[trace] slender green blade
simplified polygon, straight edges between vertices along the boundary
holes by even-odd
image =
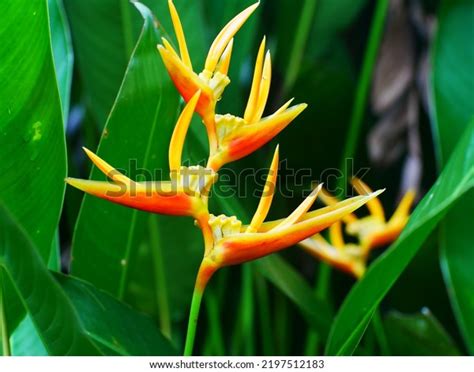
[[[69,27],[63,6],[62,0],[48,0],[48,4],[51,38],[56,75],[61,101],[64,125],[66,125],[69,111],[69,107],[73,69],[73,54],[71,37]]]
[[[472,149],[474,145],[474,123],[472,123],[458,144],[442,174],[414,211],[409,222],[399,238],[392,246],[373,263],[365,275],[351,290],[340,309],[332,326],[326,349],[327,355],[347,355],[352,353],[358,344],[376,308],[415,255],[423,243],[449,209],[461,197],[474,186],[474,153]]]
[[[471,41],[474,34],[474,4],[470,1],[443,1],[439,14],[439,24],[432,56],[432,94],[434,105],[433,122],[438,144],[439,165],[442,167],[454,148],[456,142],[468,123],[474,119],[474,76],[472,72],[474,67],[474,46]],[[457,321],[469,351],[474,354],[474,282],[472,278],[472,268],[474,264],[474,252],[472,248],[471,217],[474,213],[474,191],[470,191],[462,199],[447,215],[441,225],[440,234],[441,249],[440,260],[445,281]]]

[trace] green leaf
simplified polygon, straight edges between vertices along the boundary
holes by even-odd
[[[59,219],[64,189],[64,179],[66,172],[65,145],[60,101],[53,62],[47,6],[46,1],[7,0],[0,3],[1,24],[0,35],[2,42],[0,46],[0,78],[2,82],[0,89],[0,202],[6,206],[29,236],[44,262],[57,254],[52,242]],[[6,302],[11,310],[9,315],[10,331],[13,332],[15,327],[24,316],[24,311],[15,292],[7,285],[5,292]]]
[[[73,54],[71,37],[69,27],[64,10],[62,0],[48,0],[49,19],[50,23],[52,47],[57,80],[62,107],[63,120],[66,126],[69,111],[69,107],[73,68]]]
[[[436,37],[432,57],[432,96],[434,103],[434,132],[438,145],[440,164],[444,165],[455,147],[460,137],[474,116],[474,76],[472,72],[474,64],[474,47],[472,43],[472,39],[474,16],[474,4],[469,0],[443,1],[439,14],[439,27]]]
[[[0,88],[0,152],[0,198],[30,236],[44,261],[49,259],[54,234],[59,217],[64,190],[64,178],[66,174],[65,146],[60,102],[51,52],[48,15],[46,1],[9,0],[0,2],[0,12],[2,19],[0,30],[0,38],[2,42],[0,46],[0,80],[2,84]]]
[[[16,328],[10,338],[10,342],[13,356],[47,356],[48,353],[35,326],[35,324],[31,316],[27,314]]]
[[[384,323],[387,333],[391,351],[393,355],[432,356],[439,356],[460,355],[459,351],[456,347],[453,341],[441,324],[428,309],[424,308],[420,313],[412,314],[405,314],[395,311],[390,312],[384,319]]]
[[[97,355],[98,351],[83,331],[76,313],[71,303],[47,269],[41,258],[25,233],[12,218],[3,205],[0,205],[0,265],[6,272],[8,277],[7,282],[13,285],[21,299],[49,355]],[[10,314],[8,306],[6,312],[8,318]]]
[[[440,166],[444,165],[445,160],[451,153],[457,140],[467,125],[474,118],[474,78],[472,71],[474,64],[474,47],[472,43],[474,16],[474,4],[470,1],[444,1],[439,11],[439,24],[432,56],[432,95],[435,106],[433,116],[434,130],[438,144],[438,158]],[[470,216],[474,215],[474,192],[470,191],[448,214],[441,225],[440,234],[440,262],[454,312],[468,349],[474,354],[474,282],[472,278],[472,268],[474,264],[474,251],[472,247]]]
[[[107,355],[111,352],[118,355],[129,355],[133,356],[148,355],[177,355],[177,351],[171,344],[160,332],[154,321],[149,317],[139,313],[88,283],[78,279],[60,274],[55,274],[56,279],[69,298],[79,315],[84,330],[100,349]]]
[[[366,274],[351,290],[340,309],[332,326],[326,349],[327,355],[347,355],[352,353],[359,342],[375,310],[383,298],[415,255],[427,237],[433,230],[449,208],[465,193],[474,186],[474,153],[472,149],[474,145],[474,123],[472,123],[458,144],[442,174],[414,211],[407,225],[400,236],[394,244],[372,264]]]

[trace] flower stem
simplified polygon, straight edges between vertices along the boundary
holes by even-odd
[[[186,339],[185,343],[184,356],[191,356],[193,351],[195,337],[200,308],[202,298],[203,294],[203,290],[196,286],[193,293],[190,312],[188,321],[188,325]]]
[[[201,302],[204,291],[207,284],[213,273],[217,270],[217,266],[210,260],[205,257],[201,263],[196,279],[196,282],[192,298],[190,312],[188,320],[188,325],[184,352],[184,356],[191,356],[193,351],[195,337]]]
[[[346,160],[354,157],[360,134],[361,127],[364,115],[373,70],[376,60],[380,43],[382,38],[385,20],[389,3],[389,0],[378,0],[372,22],[368,41],[364,56],[362,68],[357,87],[355,99],[352,109],[351,118],[349,126],[349,132],[346,141],[340,168],[344,176],[340,178],[339,189],[344,191],[344,195],[347,185],[347,173],[344,169],[346,164]]]

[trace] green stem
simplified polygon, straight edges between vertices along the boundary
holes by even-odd
[[[2,347],[3,351],[2,356],[11,356],[11,351],[10,346],[8,329],[6,315],[4,300],[4,277],[3,270],[0,266],[0,327],[2,335]]]
[[[300,19],[293,44],[293,47],[290,53],[290,58],[287,69],[283,86],[283,92],[287,92],[290,90],[297,78],[301,64],[311,25],[311,23],[314,13],[317,0],[304,0],[304,3],[302,7]]]
[[[387,356],[391,354],[387,339],[380,312],[378,308],[374,312],[372,320],[372,324],[377,342],[380,348],[380,351],[383,356]]]
[[[195,337],[200,308],[203,293],[202,289],[199,289],[196,285],[193,292],[190,312],[188,321],[188,325],[186,339],[185,343],[184,356],[191,356],[193,351]]]
[[[349,128],[349,132],[346,141],[340,168],[343,174],[339,184],[339,189],[345,192],[347,185],[347,170],[345,170],[345,165],[346,159],[350,159],[354,157],[357,145],[359,141],[360,132],[363,119],[372,75],[377,56],[380,43],[382,38],[385,20],[389,3],[389,0],[378,0],[372,22],[367,46],[364,55],[361,73],[358,82],[354,104],[352,110]]]
[[[170,339],[172,334],[170,314],[167,287],[166,282],[165,265],[164,263],[162,246],[158,234],[158,230],[157,215],[150,215],[149,222],[149,232],[153,267],[155,282],[156,299],[159,311],[159,317],[160,329],[163,334]]]
[[[315,293],[318,297],[323,299],[327,299],[329,293],[331,273],[331,267],[321,261],[320,268],[315,287]],[[316,355],[318,347],[320,340],[318,333],[311,329],[308,333],[307,338],[305,345],[305,355],[310,356]]]
[[[225,356],[224,339],[220,325],[219,312],[219,308],[218,299],[213,290],[206,295],[205,303],[210,326],[210,343],[211,347],[212,355]]]

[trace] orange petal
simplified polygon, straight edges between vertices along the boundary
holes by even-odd
[[[201,91],[199,89],[191,99],[185,107],[182,112],[175,126],[170,143],[169,150],[169,167],[171,172],[176,172],[180,169],[181,165],[182,151],[188,129],[197,103],[200,96]]]
[[[205,64],[205,70],[212,72],[214,71],[219,60],[224,50],[230,41],[245,22],[248,18],[258,6],[260,2],[257,2],[244,10],[232,19],[220,32],[215,39],[210,48]]]
[[[198,90],[201,90],[201,94],[195,110],[203,119],[213,114],[215,105],[215,100],[212,90],[205,84],[201,80],[198,75],[191,70],[175,55],[166,48],[161,45],[158,45],[158,49],[161,55],[166,68],[174,84],[181,95],[186,102],[190,100]]]
[[[365,266],[362,260],[346,255],[341,255],[339,251],[329,244],[322,236],[318,234],[311,238],[303,240],[298,244],[301,248],[314,257],[318,258],[332,266],[351,274],[358,278],[359,278],[365,273]],[[335,224],[330,227],[337,225]]]
[[[211,159],[213,163],[219,165],[219,169],[224,164],[240,159],[255,151],[275,137],[280,132],[306,108],[307,104],[300,104],[290,108],[284,112],[277,115],[270,116],[263,119],[259,123],[244,126],[237,130],[230,138],[226,140],[227,145],[222,151],[216,159]]]
[[[313,213],[311,218],[307,216],[312,214],[308,212],[300,222],[282,229],[276,229],[263,233],[246,233],[224,238],[221,240],[216,248],[216,252],[222,265],[232,265],[256,259],[262,257],[293,245],[317,233],[343,218],[347,214],[352,212],[380,194],[384,190],[379,190],[369,195],[359,196],[348,199],[335,206],[327,207],[321,209],[326,209],[326,213]]]
[[[137,183],[131,186],[121,183],[115,183],[87,180],[72,178],[66,178],[66,182],[72,186],[87,193],[118,204],[136,209],[155,213],[171,215],[196,216],[201,212],[200,200],[189,196],[183,193],[175,191],[170,192],[168,182],[163,185],[159,182]]]
[[[265,219],[267,215],[271,205],[274,194],[278,172],[279,158],[279,146],[277,146],[275,151],[269,171],[267,177],[264,189],[262,195],[260,199],[259,204],[250,224],[247,229],[247,232],[256,232],[259,228]]]

